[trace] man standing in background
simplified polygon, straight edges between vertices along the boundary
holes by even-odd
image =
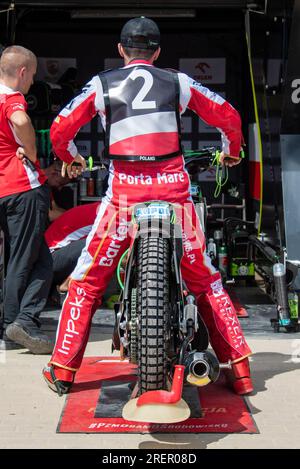
[[[0,59],[0,225],[9,244],[9,258],[7,269],[4,299],[4,326],[3,337],[4,341],[11,340],[28,349],[33,353],[51,353],[52,345],[48,337],[40,331],[38,318],[45,305],[52,279],[52,259],[44,238],[45,225],[49,208],[49,191],[46,183],[46,178],[38,165],[35,138],[35,132],[30,119],[26,112],[27,106],[24,96],[31,86],[37,67],[37,59],[31,51],[21,46],[11,46],[4,49]]]

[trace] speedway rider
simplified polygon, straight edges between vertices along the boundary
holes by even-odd
[[[188,107],[208,124],[218,128],[222,134],[223,150],[220,162],[229,166],[238,165],[242,138],[240,117],[237,111],[225,100],[183,73],[157,68],[152,64],[160,54],[160,33],[156,23],[145,17],[131,19],[124,25],[118,49],[126,66],[99,73],[85,86],[81,94],[62,110],[52,125],[51,136],[54,152],[66,163],[69,176],[75,175],[78,170],[72,163],[76,162],[85,167],[84,159],[79,155],[73,140],[78,131],[98,113],[105,131],[105,145],[106,157],[110,159],[109,186],[76,267],[72,274],[68,294],[63,306],[59,323],[55,348],[49,364],[43,369],[43,374],[50,388],[64,394],[70,389],[76,372],[80,367],[88,339],[92,319],[122,254],[129,246],[132,208],[136,204],[151,200],[162,200],[174,204],[177,218],[182,223],[184,254],[181,263],[181,272],[188,289],[197,299],[199,310],[208,329],[211,344],[220,362],[233,361],[233,368],[226,374],[237,394],[246,394],[253,390],[247,356],[252,355],[238,321],[234,307],[228,295],[223,289],[220,274],[214,268],[205,252],[205,239],[189,193],[190,181],[184,163],[180,141],[180,117]]]

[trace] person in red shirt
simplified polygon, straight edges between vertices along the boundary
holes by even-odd
[[[66,211],[53,221],[47,229],[45,233],[45,239],[52,255],[53,263],[53,280],[50,295],[50,301],[56,303],[61,301],[68,289],[71,274],[75,267],[87,240],[86,239],[91,231],[100,206],[100,202],[96,202],[74,207]],[[116,274],[107,287],[104,298],[107,301],[111,296],[116,294],[119,290]],[[50,175],[49,180],[49,185],[54,182]]]
[[[33,353],[50,353],[53,346],[49,338],[41,332],[38,318],[45,305],[52,279],[52,258],[44,239],[44,234],[49,207],[49,189],[45,183],[47,179],[40,168],[37,158],[34,129],[26,112],[27,106],[24,96],[28,91],[33,81],[37,66],[37,59],[31,51],[21,46],[16,45],[5,48],[0,59],[0,225],[9,244],[9,258],[7,268],[4,301],[4,328],[3,335],[4,341],[11,340],[27,348]]]
[[[67,279],[74,269],[85,243],[85,241],[91,230],[99,208],[100,202],[78,206],[66,211],[50,224],[45,233],[45,239],[52,255],[53,263],[53,283],[55,286],[60,285]]]
[[[45,239],[51,253],[57,251],[73,242],[87,237],[92,228],[100,205],[100,200],[99,202],[82,205],[77,206],[65,212],[55,220],[53,221],[45,233]]]
[[[80,367],[88,339],[92,318],[112,277],[121,256],[130,244],[130,232],[132,211],[135,204],[153,200],[164,200],[174,205],[177,221],[181,223],[184,253],[181,262],[181,272],[188,289],[197,299],[199,310],[209,332],[211,344],[221,362],[232,362],[232,370],[228,376],[237,394],[247,394],[253,390],[248,359],[251,353],[238,321],[234,307],[222,284],[220,273],[214,268],[205,252],[205,238],[190,195],[190,180],[184,164],[180,136],[181,131],[180,117],[188,107],[208,124],[218,128],[221,132],[223,148],[221,163],[230,166],[240,163],[239,155],[242,143],[241,120],[238,112],[224,99],[183,73],[157,68],[153,64],[160,54],[160,33],[156,24],[148,18],[142,17],[130,20],[123,27],[118,49],[125,62],[124,67],[102,72],[92,78],[79,95],[62,110],[52,125],[50,133],[54,151],[64,162],[69,176],[75,171],[74,161],[85,166],[73,140],[79,129],[98,113],[105,131],[105,155],[110,161],[108,189],[102,201],[94,223],[76,267],[72,273],[67,297],[63,305],[53,354],[50,361],[43,371],[44,378],[51,389],[63,394],[70,390],[76,372]]]

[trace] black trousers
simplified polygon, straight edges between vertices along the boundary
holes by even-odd
[[[52,288],[54,288],[62,283],[67,277],[71,275],[77,264],[77,262],[86,243],[86,238],[81,240],[73,241],[68,245],[57,250],[52,253],[53,263],[53,284]],[[104,299],[108,298],[114,294],[118,294],[120,289],[119,288],[116,274],[115,273],[109,284],[104,295]]]
[[[16,320],[20,323],[29,325],[38,318],[46,303],[52,279],[52,257],[44,239],[44,235],[50,202],[50,196],[47,184],[26,192],[0,198],[0,224],[9,245],[9,256],[6,275],[4,299],[4,327]]]

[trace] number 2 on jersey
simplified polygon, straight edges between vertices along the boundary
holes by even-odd
[[[147,95],[152,87],[153,83],[153,78],[152,74],[148,71],[143,69],[137,69],[132,72],[128,77],[134,81],[137,78],[144,78],[144,83],[142,87],[132,102],[132,109],[156,109],[156,101],[152,100],[153,101],[145,101],[144,99]]]

